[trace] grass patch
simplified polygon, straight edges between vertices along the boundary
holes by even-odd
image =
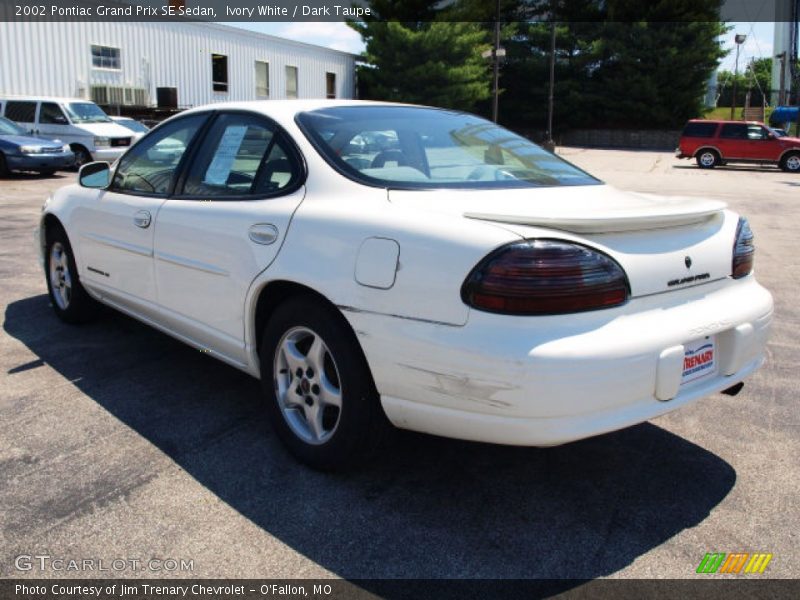
[[[699,118],[711,120],[730,120],[730,107],[718,107],[711,109]],[[774,109],[774,107],[767,106],[765,110],[765,122],[768,123],[770,116]],[[735,113],[735,120],[742,120],[743,107],[737,107]]]

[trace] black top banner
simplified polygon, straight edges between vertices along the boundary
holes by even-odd
[[[677,0],[657,3],[623,0],[501,0],[499,19],[495,2],[474,0],[443,0],[432,8],[417,9],[424,3],[410,2],[406,11],[402,1],[379,0],[176,0],[0,0],[0,21],[150,21],[191,20],[226,22],[244,21],[297,22],[361,20],[387,20],[380,8],[392,5],[393,19],[420,22],[433,20],[483,22],[536,21],[581,22],[596,21],[705,22],[709,21],[784,22],[798,20],[799,0]],[[403,19],[395,19],[398,12],[404,14]]]

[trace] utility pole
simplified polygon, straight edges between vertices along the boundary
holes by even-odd
[[[493,108],[492,113],[494,122],[498,123],[499,93],[499,64],[500,58],[499,54],[500,46],[500,0],[496,0],[496,15],[494,36],[493,65]]]
[[[734,120],[736,104],[737,86],[738,72],[739,52],[741,44],[745,42],[747,36],[743,34],[736,34],[735,37],[736,50],[735,71],[733,85],[733,92],[730,115],[730,120]]]
[[[551,42],[549,66],[549,84],[548,107],[548,117],[547,134],[545,142],[545,147],[552,152],[555,148],[555,143],[553,139],[553,124],[554,102],[555,57],[556,41],[556,21],[551,22]]]
[[[785,50],[783,52],[775,56],[775,58],[780,60],[780,83],[778,99],[777,105],[786,105],[785,93],[786,95],[785,82],[785,78],[786,62],[787,54]]]

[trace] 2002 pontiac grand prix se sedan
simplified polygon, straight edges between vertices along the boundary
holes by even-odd
[[[740,382],[763,363],[773,299],[753,278],[754,239],[747,221],[714,200],[657,197],[618,191],[519,136],[472,115],[424,107],[350,101],[275,101],[222,104],[188,110],[152,130],[113,165],[94,163],[82,168],[79,185],[65,186],[45,202],[37,236],[55,314],[69,323],[91,318],[99,300],[261,379],[272,425],[295,457],[317,468],[340,468],[365,455],[388,421],[398,427],[457,438],[507,444],[542,446],[559,444],[640,423],[719,391],[738,392]]]

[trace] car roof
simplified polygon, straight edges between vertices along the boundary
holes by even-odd
[[[60,103],[95,103],[91,100],[80,98],[59,97],[49,96],[27,95],[0,95],[0,100],[9,101],[40,101]]]
[[[762,125],[765,123],[758,121],[729,120],[713,119],[691,119],[688,123],[697,123],[730,124],[755,124]]]
[[[409,106],[420,107],[417,105],[379,101],[310,99],[301,100],[265,100],[215,103],[191,108],[179,114],[188,114],[210,110],[242,110],[262,113],[273,118],[293,118],[297,113],[325,108],[357,106]]]

